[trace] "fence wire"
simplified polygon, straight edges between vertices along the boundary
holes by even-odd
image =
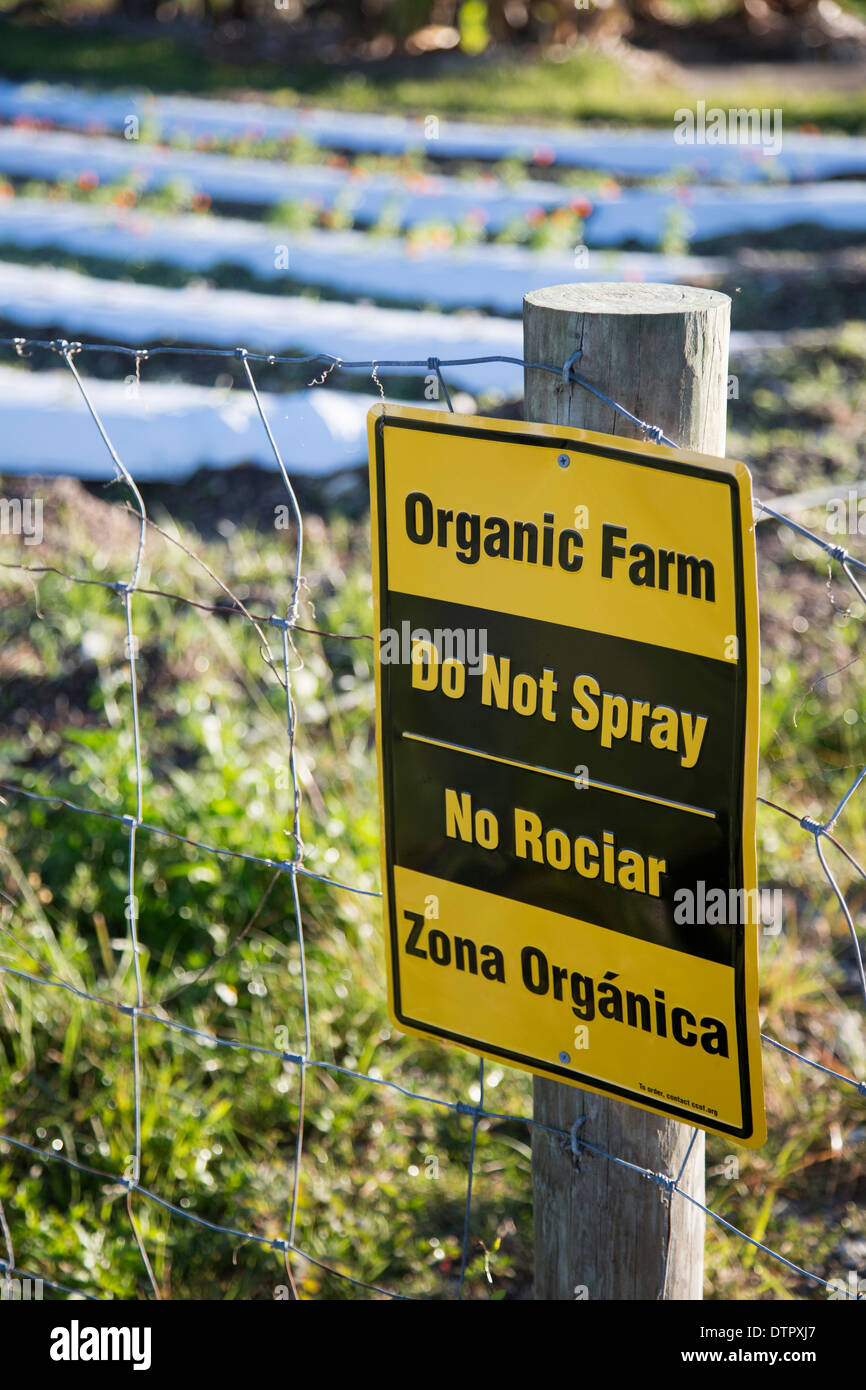
[[[301,1185],[307,1072],[333,1072],[471,1119],[460,1265],[457,1298],[463,1297],[470,1252],[474,1157],[481,1120],[517,1121],[552,1134],[578,1159],[583,1151],[635,1172],[673,1196],[698,1207],[719,1226],[796,1274],[849,1299],[866,1300],[866,1292],[854,1291],[803,1267],[731,1223],[681,1187],[697,1132],[696,1127],[676,1177],[653,1171],[599,1147],[579,1134],[580,1122],[563,1131],[525,1115],[490,1110],[484,1106],[484,1059],[479,1060],[476,1103],[427,1095],[375,1074],[314,1057],[313,1053],[304,928],[297,878],[305,877],[363,896],[381,897],[381,893],[316,873],[305,866],[300,824],[301,792],[296,761],[297,712],[292,690],[293,633],[300,632],[348,641],[374,641],[373,634],[322,631],[298,623],[304,556],[303,514],[253,375],[252,364],[326,367],[310,385],[320,385],[337,370],[366,372],[385,397],[378,373],[384,369],[434,372],[449,410],[454,410],[443,373],[445,368],[497,362],[554,374],[602,399],[654,443],[678,447],[660,428],[642,420],[574,372],[580,351],[558,366],[502,355],[453,359],[427,358],[349,361],[327,353],[291,356],[232,349],[159,345],[142,347],[14,337],[0,339],[0,345],[26,358],[35,348],[55,352],[70,372],[120,480],[127,484],[137,503],[138,541],[129,579],[113,582],[74,575],[54,566],[7,564],[2,567],[33,574],[54,573],[71,582],[113,590],[123,602],[131,697],[129,715],[134,755],[135,811],[124,814],[37,793],[9,781],[0,781],[0,793],[121,823],[127,828],[128,942],[134,964],[135,1002],[129,1005],[82,989],[52,972],[30,973],[0,961],[0,972],[43,988],[56,989],[130,1019],[129,1056],[133,1082],[134,1145],[131,1174],[111,1173],[0,1131],[0,1146],[101,1179],[125,1193],[131,1232],[155,1299],[161,1296],[135,1214],[133,1197],[153,1203],[181,1219],[235,1241],[250,1242],[282,1254],[294,1298],[298,1297],[290,1260],[292,1255],[356,1288],[404,1302],[414,1297],[358,1278],[315,1257],[297,1239],[297,1212]],[[135,359],[136,367],[156,357],[222,358],[240,362],[256,409],[287,492],[297,534],[291,592],[284,616],[254,614],[202,560],[149,518],[140,491],[113,444],[74,359],[86,353],[112,353]],[[142,758],[133,599],[137,593],[184,603],[197,609],[243,619],[253,627],[261,643],[263,659],[283,689],[292,808],[293,857],[273,859],[195,840],[144,820]],[[140,959],[136,874],[138,834],[166,837],[207,854],[244,860],[273,870],[273,877],[253,916],[223,956],[249,931],[275,883],[283,876],[289,881],[299,954],[304,1046],[300,1053],[218,1036],[165,1016],[164,1006],[207,973],[222,956],[218,956],[179,989],[157,1001],[146,1001]],[[176,1031],[208,1046],[270,1056],[297,1068],[299,1100],[290,1214],[286,1233],[278,1238],[217,1223],[171,1202],[142,1184],[141,1064],[140,1031],[144,1024]],[[201,563],[230,601],[225,605],[206,604],[177,593],[143,587],[140,582],[148,529],[153,529]],[[759,802],[796,821],[814,843],[817,859],[848,927],[865,1004],[866,972],[852,912],[824,853],[823,841],[833,845],[864,881],[866,870],[831,832],[838,819],[866,777],[865,765],[825,821],[801,815],[760,796]],[[756,522],[767,516],[782,523],[837,562],[858,597],[866,604],[866,594],[853,573],[866,574],[866,564],[766,503],[755,500]],[[16,1278],[38,1282],[66,1297],[100,1298],[17,1267],[10,1225],[0,1201],[0,1291]],[[866,1081],[839,1072],[763,1033],[762,1043],[866,1097]],[[275,657],[267,638],[268,627],[279,633],[279,651]],[[662,1291],[664,1297],[670,1242],[670,1222]]]

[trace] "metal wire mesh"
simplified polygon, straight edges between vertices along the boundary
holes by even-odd
[[[123,1003],[80,988],[56,974],[26,972],[0,959],[0,972],[44,988],[65,991],[95,1007],[115,1012],[129,1020],[129,1063],[132,1075],[134,1134],[131,1171],[123,1174],[89,1166],[65,1154],[34,1146],[9,1133],[0,1133],[0,1145],[92,1175],[124,1189],[131,1232],[154,1296],[161,1296],[134,1211],[133,1198],[154,1203],[174,1216],[235,1241],[251,1241],[283,1254],[290,1283],[297,1297],[289,1261],[293,1254],[352,1286],[396,1300],[410,1296],[364,1281],[313,1256],[297,1239],[298,1203],[302,1180],[306,1079],[308,1071],[334,1072],[471,1119],[458,1295],[463,1295],[471,1246],[473,1171],[479,1123],[483,1119],[514,1121],[555,1134],[577,1157],[584,1151],[636,1172],[669,1194],[697,1206],[721,1227],[795,1273],[850,1299],[866,1295],[836,1286],[736,1227],[681,1187],[697,1129],[676,1178],[634,1164],[582,1138],[577,1128],[561,1132],[528,1116],[490,1110],[484,1105],[484,1060],[479,1063],[476,1103],[424,1094],[367,1071],[362,1071],[314,1057],[299,877],[306,877],[367,897],[381,894],[312,871],[304,863],[305,846],[301,837],[301,790],[296,762],[297,712],[292,690],[293,634],[296,630],[349,641],[371,640],[369,633],[322,632],[297,622],[304,563],[304,519],[253,374],[253,363],[326,366],[316,385],[339,370],[366,372],[383,392],[377,373],[384,369],[435,372],[448,408],[454,410],[442,370],[452,366],[496,361],[551,372],[600,396],[654,442],[677,447],[659,428],[643,421],[573,372],[577,353],[563,365],[547,365],[507,356],[443,360],[433,357],[404,360],[346,361],[334,355],[281,356],[228,349],[166,346],[131,347],[15,337],[0,340],[22,358],[38,347],[55,353],[70,372],[117,473],[137,500],[138,541],[128,580],[113,582],[78,576],[52,566],[9,566],[30,573],[54,572],[70,582],[112,589],[123,603],[130,688],[129,718],[134,754],[135,809],[124,814],[34,792],[9,781],[0,781],[0,793],[122,823],[127,832],[128,936],[134,966],[135,1002]],[[141,575],[148,528],[160,529],[148,516],[141,493],[110,439],[74,359],[86,353],[116,353],[141,363],[159,356],[225,358],[239,361],[288,496],[298,535],[291,589],[284,616],[253,614],[210,569],[229,601],[225,606],[205,604],[181,594],[141,586]],[[142,757],[134,602],[137,593],[184,603],[196,609],[238,617],[256,630],[265,662],[283,689],[292,811],[293,857],[280,861],[196,840],[144,819]],[[295,1052],[218,1036],[165,1016],[164,1005],[180,991],[148,1004],[138,936],[137,852],[140,835],[168,837],[206,854],[243,860],[274,870],[265,898],[279,878],[288,878],[299,950],[303,1049]],[[142,1184],[142,1071],[140,1037],[143,1025],[179,1032],[207,1046],[268,1055],[297,1068],[299,1099],[290,1214],[286,1233],[276,1238],[214,1222],[173,1203]],[[816,856],[850,932],[861,988],[866,1002],[866,975],[855,923],[844,894],[825,856],[826,843],[838,850],[861,879],[866,871],[831,832],[844,809],[866,778],[864,766],[825,821],[801,816],[762,797],[764,804],[797,821],[814,843]],[[864,604],[866,596],[854,573],[866,573],[866,564],[764,503],[756,502],[756,510],[785,524],[836,561]],[[8,1284],[13,1278],[36,1280],[63,1296],[98,1297],[17,1267],[12,1232],[0,1202],[0,1277]],[[866,1082],[826,1066],[764,1033],[762,1043],[866,1097]],[[269,628],[279,633],[279,652],[272,653],[267,634]]]

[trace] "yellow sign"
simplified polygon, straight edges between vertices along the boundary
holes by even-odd
[[[381,405],[369,417],[382,839],[390,1012],[398,1027],[702,1126],[754,1147],[765,1139],[757,1006],[757,937],[764,903],[757,889],[754,835],[758,709],[758,624],[750,477],[744,465],[572,429]]]

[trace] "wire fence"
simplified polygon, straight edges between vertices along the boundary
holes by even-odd
[[[253,363],[325,368],[316,385],[338,371],[364,372],[385,395],[378,373],[383,370],[434,372],[449,410],[453,408],[443,372],[450,367],[499,362],[552,373],[595,394],[655,443],[678,447],[657,427],[646,423],[574,372],[579,352],[558,366],[499,355],[478,358],[346,361],[335,355],[280,356],[233,349],[163,346],[135,347],[16,337],[0,339],[0,345],[24,358],[37,348],[55,353],[71,374],[117,473],[135,498],[138,539],[129,579],[112,582],[68,573],[55,566],[7,565],[25,573],[55,573],[71,583],[98,586],[119,596],[124,608],[130,691],[128,716],[134,752],[135,808],[125,814],[33,792],[15,783],[0,780],[0,793],[120,823],[127,829],[128,938],[134,967],[135,1001],[126,1004],[83,989],[54,973],[24,971],[0,960],[0,971],[39,987],[61,991],[130,1020],[129,1059],[132,1074],[134,1138],[130,1173],[111,1172],[84,1164],[68,1155],[29,1144],[7,1132],[0,1133],[1,1146],[102,1179],[125,1192],[130,1229],[155,1299],[161,1295],[135,1213],[133,1198],[153,1203],[181,1219],[235,1241],[251,1241],[281,1254],[294,1298],[298,1296],[290,1259],[293,1255],[357,1288],[400,1301],[412,1296],[355,1277],[313,1256],[297,1238],[298,1204],[302,1181],[306,1078],[310,1071],[334,1072],[471,1119],[457,1298],[463,1297],[471,1244],[474,1158],[481,1120],[517,1121],[552,1134],[578,1159],[584,1151],[639,1174],[668,1194],[693,1204],[724,1229],[793,1272],[845,1298],[866,1299],[866,1292],[845,1287],[801,1266],[729,1222],[680,1186],[698,1130],[675,1178],[650,1170],[593,1144],[579,1133],[579,1121],[565,1132],[526,1116],[487,1109],[484,1102],[484,1059],[479,1059],[476,1103],[425,1094],[378,1075],[317,1058],[313,1052],[304,927],[297,880],[302,876],[367,897],[381,894],[316,873],[305,865],[301,825],[301,790],[296,759],[298,720],[292,685],[293,632],[299,631],[347,641],[372,640],[368,633],[329,632],[302,626],[298,620],[304,561],[304,518],[255,380]],[[205,604],[186,596],[141,585],[147,534],[151,527],[192,556],[193,552],[149,519],[142,495],[108,434],[74,359],[88,353],[115,353],[142,363],[160,356],[222,358],[239,361],[287,494],[297,533],[291,591],[284,615],[253,613],[206,564],[205,568],[229,601],[224,605]],[[255,629],[265,663],[283,690],[292,812],[290,835],[295,848],[291,859],[267,858],[192,839],[144,819],[141,733],[134,607],[135,594],[166,598],[204,611],[240,617]],[[258,907],[229,950],[249,932],[273,887],[281,878],[288,880],[299,950],[303,1048],[295,1052],[218,1036],[167,1017],[164,1006],[210,970],[213,960],[190,982],[158,1001],[147,1001],[138,933],[137,852],[141,835],[166,837],[209,855],[244,860],[274,871]],[[151,1024],[186,1035],[206,1046],[267,1055],[297,1068],[299,1087],[298,1123],[293,1165],[291,1207],[287,1229],[279,1238],[214,1222],[169,1201],[142,1183],[142,1027]],[[813,841],[819,865],[834,894],[850,934],[863,998],[866,1003],[866,973],[853,914],[823,851],[825,843],[836,848],[859,877],[866,880],[866,870],[831,831],[866,777],[864,766],[824,822],[804,816],[759,796],[759,802],[796,821]],[[866,574],[866,563],[765,503],[756,501],[756,522],[768,516],[788,526],[836,562],[865,606],[866,594],[856,576]],[[17,1266],[11,1227],[0,1201],[0,1273],[7,1289],[13,1279],[37,1280],[61,1295],[99,1299]],[[762,1043],[866,1098],[866,1082],[827,1066],[763,1033]],[[271,650],[267,630],[277,635],[278,651]]]

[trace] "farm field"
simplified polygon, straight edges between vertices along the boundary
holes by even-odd
[[[727,455],[749,463],[757,496],[866,558],[859,500],[866,407],[866,139],[861,98],[804,89],[781,96],[787,132],[777,161],[747,147],[676,146],[670,132],[673,88],[648,83],[615,129],[573,125],[615,115],[616,83],[587,58],[583,85],[554,75],[546,102],[528,82],[486,107],[489,72],[450,96],[447,79],[362,86],[321,74],[291,88],[258,71],[244,81],[254,117],[230,100],[233,72],[205,66],[185,85],[171,67],[115,43],[96,70],[80,37],[62,50],[14,30],[0,71],[0,466],[4,498],[43,498],[42,543],[3,534],[0,574],[0,795],[0,1131],[0,1192],[19,1267],[87,1297],[268,1299],[293,1280],[301,1299],[419,1298],[531,1299],[533,1275],[528,1076],[488,1064],[477,1136],[467,1266],[461,1270],[472,1119],[454,1107],[482,1099],[476,1059],[398,1034],[385,1016],[379,865],[365,413],[381,397],[448,409],[433,357],[458,412],[522,416],[522,295],[534,287],[584,279],[690,283],[724,290],[734,301]],[[708,1138],[706,1298],[820,1300],[866,1268],[862,1096],[866,1050],[857,956],[846,921],[798,817],[826,818],[866,762],[861,647],[865,607],[834,563],[775,520],[757,522],[762,634],[759,881],[784,893],[784,929],[759,939],[769,1142],[754,1153]],[[302,963],[289,884],[277,867],[292,854],[284,692],[256,623],[291,604],[295,531],[282,519],[288,498],[235,347],[259,354],[253,377],[305,514],[305,563],[291,666],[305,870],[298,882],[307,953]],[[137,833],[138,956],[149,1016],[139,1023],[142,1185],[158,1199],[132,1204],[152,1278],[133,1239],[126,1190],[103,1175],[128,1173],[135,1108],[128,1003],[134,996],[126,826],[61,804],[128,813],[141,785],[144,821],[169,833]],[[132,573],[140,531],[110,457],[58,348],[58,340],[104,346],[72,357],[151,517],[135,601],[141,775],[132,733],[126,615],[113,585]],[[308,981],[311,1034],[295,1236],[304,1256],[281,1253],[292,1210],[300,1098],[298,1068],[281,1056],[304,1048],[302,968]],[[864,921],[866,893],[859,866],[828,850],[856,927]],[[861,864],[866,816],[854,797],[834,832]],[[772,1045],[775,1041],[842,1076],[830,1077]],[[137,352],[158,343],[192,351],[180,357]],[[423,138],[427,110],[443,117],[435,140]],[[844,502],[846,532],[830,528]]]

